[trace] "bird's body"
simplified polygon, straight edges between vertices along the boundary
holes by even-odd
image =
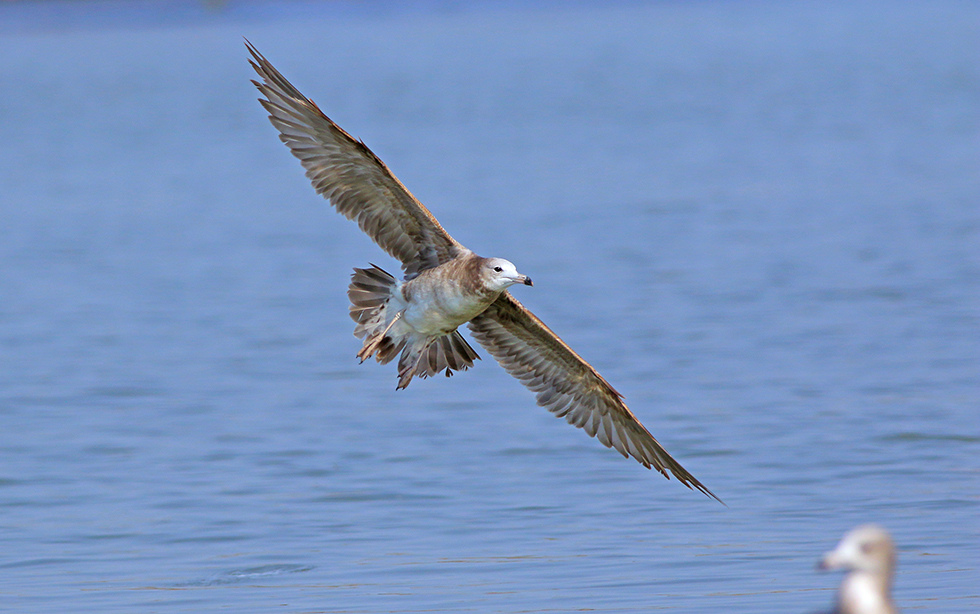
[[[513,284],[533,285],[508,260],[479,257],[453,239],[373,152],[330,120],[246,41],[254,68],[263,81],[253,81],[265,98],[260,100],[282,140],[300,160],[316,191],[326,197],[341,214],[354,221],[383,249],[402,263],[403,281],[376,267],[355,269],[348,292],[356,336],[364,340],[357,357],[387,363],[400,354],[398,363],[399,389],[408,386],[414,376],[427,377],[442,372],[448,375],[471,367],[478,357],[457,329],[465,323],[476,339],[508,372],[536,394],[538,404],[643,465],[718,499],[674,459],[624,405],[621,395],[590,365],[506,291]]]
[[[894,544],[887,532],[875,525],[864,525],[854,529],[845,536],[834,550],[827,553],[820,562],[821,569],[846,569],[847,573],[840,586],[836,608],[833,614],[897,614],[898,610],[891,598],[891,585],[896,559]]]
[[[426,377],[444,371],[448,377],[455,370],[466,370],[478,356],[457,332],[458,327],[480,315],[496,300],[507,287],[516,283],[532,285],[531,279],[518,273],[512,263],[498,258],[482,258],[466,250],[457,257],[433,268],[423,270],[411,279],[400,282],[388,273],[373,265],[371,270],[356,269],[348,293],[351,303],[351,316],[358,323],[354,335],[364,339],[364,345],[358,355],[362,361],[376,354],[378,362],[387,363],[400,351],[398,388],[406,388],[415,375]]]
[[[500,284],[494,284],[494,278],[486,275],[487,268],[495,265],[491,262],[501,259],[484,259],[470,252],[434,268],[421,271],[420,275],[400,285],[400,295],[406,305],[404,320],[420,333],[445,334],[454,330],[485,311],[488,306],[497,299],[505,288]],[[523,275],[511,282],[531,285],[530,280]]]
[[[839,602],[836,609],[839,614],[897,614],[897,610],[888,595],[889,588],[887,584],[883,582],[883,578],[862,572],[853,572],[848,574],[842,582],[839,591]]]

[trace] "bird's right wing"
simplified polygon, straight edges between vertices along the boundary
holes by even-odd
[[[469,322],[469,327],[476,340],[514,377],[536,394],[538,404],[599,439],[605,446],[614,448],[624,456],[631,456],[647,468],[653,467],[669,479],[668,471],[682,483],[720,501],[717,497],[673,458],[639,421],[623,401],[623,397],[593,367],[570,348],[538,318],[505,291],[486,311]]]
[[[288,81],[246,40],[246,45],[253,58],[249,62],[263,81],[252,81],[265,97],[259,101],[270,114],[269,120],[280,131],[280,138],[301,162],[316,191],[328,199],[341,214],[354,221],[383,249],[401,262],[406,276],[410,278],[422,270],[435,267],[451,259],[465,249],[449,235],[432,215],[389,170],[385,164],[361,141],[356,140],[336,124]]]

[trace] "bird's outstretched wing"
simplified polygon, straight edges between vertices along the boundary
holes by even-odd
[[[623,397],[587,362],[578,355],[541,321],[505,291],[486,311],[469,322],[468,326],[477,340],[508,372],[536,394],[538,404],[597,438],[606,446],[614,448],[625,456],[631,456],[647,468],[655,468],[669,479],[668,471],[682,483],[720,501],[714,494],[678,463],[636,418],[623,401]]]
[[[450,260],[465,249],[450,236],[430,213],[389,170],[385,164],[361,141],[356,140],[336,124],[288,81],[246,40],[246,45],[253,58],[250,63],[263,81],[252,81],[265,97],[259,101],[270,114],[270,122],[280,131],[280,138],[301,162],[316,191],[329,200],[340,213],[353,221],[389,254],[400,261],[407,278],[414,277],[419,271],[433,267]]]

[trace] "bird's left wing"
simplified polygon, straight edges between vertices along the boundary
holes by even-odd
[[[614,448],[624,456],[631,456],[647,468],[653,467],[669,479],[668,471],[682,483],[720,501],[715,495],[677,462],[636,418],[623,401],[623,397],[587,362],[578,355],[541,321],[505,291],[487,310],[468,323],[475,338],[508,372],[536,394],[538,404],[599,439],[605,446]]]
[[[406,277],[411,278],[422,270],[435,267],[453,258],[465,249],[449,235],[432,215],[389,170],[385,164],[361,141],[356,140],[336,124],[287,80],[246,40],[246,46],[253,57],[250,63],[263,81],[252,81],[266,98],[259,100],[268,112],[270,121],[280,131],[280,138],[301,162],[316,191],[328,199],[341,214],[357,222],[364,231],[389,254],[401,261]]]

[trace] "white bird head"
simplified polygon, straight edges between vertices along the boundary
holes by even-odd
[[[499,258],[487,258],[482,262],[483,270],[482,272],[488,288],[494,291],[502,291],[515,284],[521,284],[533,286],[531,279],[527,276],[519,273],[514,264],[507,260]]]
[[[888,533],[877,525],[861,525],[849,532],[841,541],[834,550],[827,553],[823,558],[820,564],[821,569],[846,569],[890,576],[895,563],[895,551],[893,543]]]

